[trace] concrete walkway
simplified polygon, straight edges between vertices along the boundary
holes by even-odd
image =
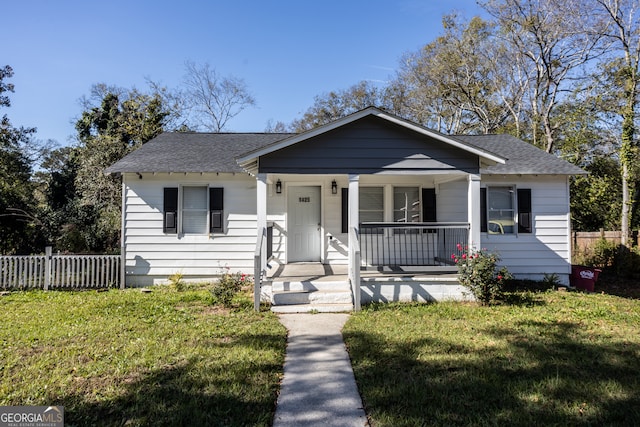
[[[280,315],[280,320],[289,332],[284,368],[284,375],[277,404],[273,427],[323,426],[360,427],[368,425],[361,398],[358,392],[349,358],[342,337],[341,330],[349,315],[344,313],[340,314],[286,314]]]

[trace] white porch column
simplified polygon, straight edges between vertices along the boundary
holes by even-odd
[[[265,234],[264,236],[266,239],[267,215],[267,175],[264,173],[260,173],[256,175],[257,183],[257,188],[256,193],[257,197],[257,201],[256,205],[257,209],[256,215],[257,219],[257,230],[264,230]],[[263,270],[266,266],[266,246],[263,246],[262,263],[261,267]]]
[[[360,272],[360,265],[359,232],[359,175],[353,174],[349,174],[348,195],[348,209],[349,261],[349,276],[352,286],[354,305],[354,310],[359,311],[361,307]]]
[[[481,223],[480,200],[480,175],[470,174],[468,177],[468,221],[470,225],[468,244],[470,249],[480,249],[481,243]]]
[[[261,273],[265,271],[267,262],[266,257],[266,238],[267,216],[267,175],[263,173],[256,174],[256,216],[257,224],[256,231],[263,234],[260,240],[260,233],[257,237],[257,241],[262,243],[260,247],[256,247],[256,261],[254,265],[254,309],[259,312],[261,292]]]
[[[351,174],[349,176],[348,196],[349,194],[348,207],[348,224],[349,228],[353,227],[358,228],[359,222],[359,175]]]

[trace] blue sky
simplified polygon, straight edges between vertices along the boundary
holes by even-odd
[[[313,102],[314,96],[348,87],[362,80],[383,82],[392,77],[402,55],[432,41],[441,31],[441,16],[454,10],[469,18],[482,12],[474,0],[423,0],[313,1],[241,0],[227,1],[45,0],[9,1],[3,4],[1,66],[12,65],[15,75],[8,81],[15,85],[11,107],[0,110],[0,114],[7,114],[14,125],[38,127],[37,140],[53,139],[64,145],[74,133],[73,121],[82,111],[78,99],[89,93],[92,84],[97,83],[146,89],[145,76],[172,88],[179,86],[183,78],[185,61],[208,63],[222,75],[231,75],[244,79],[257,104],[243,112],[229,123],[228,130],[242,132],[263,131],[270,120],[288,123],[302,114]]]

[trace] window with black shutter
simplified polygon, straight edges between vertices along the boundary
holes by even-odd
[[[517,192],[518,223],[518,233],[533,233],[532,214],[531,189],[518,189]]]
[[[486,188],[480,188],[480,203],[481,225],[481,232],[487,232],[488,228],[487,225],[487,192]]]
[[[514,231],[509,231],[511,227],[507,224],[512,224],[517,219],[517,232],[525,234],[528,233],[533,233],[533,227],[532,206],[531,189],[517,189],[517,212],[509,214],[509,209],[499,209],[495,206],[505,208],[499,204],[500,198],[496,197],[504,188],[513,188],[511,187],[492,187],[493,193],[488,193],[487,188],[481,188],[480,202],[481,214],[481,231],[485,232],[489,231],[492,234],[507,234],[514,233]],[[506,219],[498,220],[488,218],[488,210],[487,208],[488,198],[494,197],[490,203],[498,202],[491,206],[493,211],[499,212]],[[512,217],[517,214],[517,218],[507,219],[505,215]],[[491,230],[488,225],[491,221]]]
[[[164,214],[163,221],[163,229],[164,233],[173,234],[177,234],[178,214],[178,188],[164,188],[163,209]]]
[[[224,194],[224,188],[214,187],[209,189],[210,219],[210,233],[220,233],[224,232],[224,223],[223,212],[224,208],[223,204]]]
[[[435,188],[423,188],[422,190],[423,222],[437,222],[436,196]]]
[[[341,233],[348,233],[348,188],[342,188],[341,191],[342,196],[341,205],[341,214],[342,222]]]

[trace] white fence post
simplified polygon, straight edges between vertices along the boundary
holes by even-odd
[[[48,245],[45,249],[45,253],[44,274],[44,289],[45,291],[49,290],[49,287],[51,283],[51,273],[52,247]]]
[[[125,289],[126,273],[125,267],[126,263],[126,255],[124,246],[122,246],[120,258],[120,268],[119,272],[120,284],[120,289]]]

